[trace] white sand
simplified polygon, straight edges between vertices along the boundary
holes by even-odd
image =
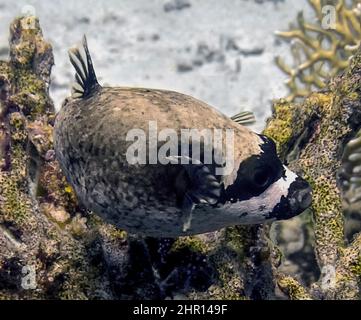
[[[261,130],[265,119],[270,113],[271,100],[285,95],[287,91],[283,84],[285,77],[274,64],[275,55],[289,56],[289,47],[277,41],[274,35],[274,30],[284,30],[300,10],[305,9],[307,15],[311,12],[306,0],[177,0],[109,0],[105,1],[65,0],[54,2],[43,0],[26,1],[22,0],[12,1],[0,0],[0,58],[6,56],[8,25],[12,18],[21,13],[25,5],[32,5],[40,19],[45,37],[53,44],[56,64],[53,71],[52,96],[58,108],[65,96],[69,95],[69,87],[72,81],[73,71],[67,56],[67,49],[79,41],[83,34],[87,35],[95,66],[100,82],[114,85],[156,87],[176,90],[193,96],[209,103],[228,115],[232,115],[242,109],[254,110],[258,121],[254,129]],[[171,10],[178,4],[187,3],[191,5],[180,10]]]

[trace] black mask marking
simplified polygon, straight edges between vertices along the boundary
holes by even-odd
[[[270,214],[268,218],[274,218],[278,220],[282,220],[291,218],[301,213],[305,210],[311,205],[312,199],[311,192],[311,188],[307,182],[299,177],[290,185],[289,190],[287,197],[282,197],[279,203]]]
[[[228,201],[235,202],[249,199],[260,195],[273,183],[279,179],[284,175],[285,171],[283,166],[277,155],[275,143],[270,139],[262,135],[260,136],[264,143],[260,147],[262,151],[259,155],[254,155],[245,160],[241,163],[237,173],[237,177],[233,184],[227,187],[222,193],[220,202],[224,203]]]

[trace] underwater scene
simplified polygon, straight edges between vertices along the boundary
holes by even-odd
[[[152,316],[163,319],[176,311],[164,306],[172,301],[188,301],[190,310],[178,304],[178,316],[204,315],[210,318],[226,314],[231,305],[209,302],[240,300],[239,304],[256,300],[361,300],[361,0],[128,0],[94,1],[0,0],[0,300],[87,300],[158,301],[159,305],[133,304],[131,316]]]

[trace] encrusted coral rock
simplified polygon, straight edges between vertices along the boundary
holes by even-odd
[[[77,240],[64,229],[78,210],[76,201],[52,156],[52,125],[54,117],[54,108],[48,93],[53,58],[51,45],[44,40],[37,17],[15,19],[10,28],[10,62],[0,62],[0,160],[1,164],[0,183],[0,298],[97,298],[112,297],[108,282],[103,273],[106,264],[102,261],[94,263],[95,257],[102,255],[101,247],[97,244],[96,227],[89,228],[83,239]],[[31,19],[32,28],[24,28],[24,19]],[[33,283],[27,282],[27,276],[31,278]],[[124,248],[116,248],[122,252]]]
[[[361,84],[361,52],[356,53],[351,65],[343,75],[333,80],[323,92],[313,93],[301,104],[293,104],[283,100],[275,103],[273,116],[268,122],[265,133],[275,139],[281,156],[292,168],[305,176],[313,185],[315,199],[313,206],[316,254],[322,278],[307,289],[294,278],[279,272],[283,254],[269,241],[269,226],[235,227],[197,236],[168,239],[138,238],[105,223],[99,218],[81,207],[54,159],[52,132],[54,109],[48,91],[53,60],[51,46],[43,39],[37,18],[18,18],[12,23],[10,41],[10,62],[0,62],[0,298],[107,299],[149,299],[173,297],[215,299],[270,299],[276,297],[278,288],[292,299],[327,298],[354,299],[359,296],[361,249],[360,234],[349,245],[344,241],[341,196],[335,171],[340,167],[343,147],[360,128],[361,110],[360,88]],[[31,24],[35,29],[23,28]]]
[[[239,299],[244,298],[244,283],[241,262],[247,261],[250,245],[243,247],[242,241],[246,233],[250,243],[253,235],[236,228],[194,237],[187,237],[176,239],[142,239],[128,235],[123,231],[106,224],[100,219],[80,206],[73,191],[65,179],[54,156],[52,136],[54,117],[54,108],[48,93],[53,56],[50,44],[43,39],[38,20],[34,17],[15,19],[10,28],[10,62],[0,62],[0,125],[0,156],[1,161],[0,184],[0,298],[123,299],[147,299],[180,296],[191,298],[226,298]],[[251,262],[248,270],[258,270]],[[272,285],[264,292],[272,292]],[[30,277],[34,283],[25,283]],[[251,274],[257,276],[256,271]]]
[[[325,298],[357,298],[359,294],[359,278],[352,270],[349,263],[339,263],[345,259],[344,253],[351,250],[354,257],[348,256],[357,265],[361,255],[361,248],[356,239],[348,248],[344,239],[344,224],[341,193],[338,187],[337,173],[342,163],[342,151],[345,144],[360,129],[360,118],[361,102],[360,97],[361,73],[361,54],[359,50],[353,58],[349,67],[342,75],[332,80],[327,88],[320,92],[309,95],[302,104],[295,104],[287,103],[286,114],[276,105],[273,117],[269,120],[265,133],[277,140],[280,152],[286,154],[291,168],[296,169],[306,177],[313,187],[313,206],[314,228],[316,245],[315,250],[321,272],[320,289],[316,291]],[[278,125],[282,126],[282,130],[278,130]],[[299,120],[295,126],[295,119]],[[347,285],[344,284],[347,277]]]

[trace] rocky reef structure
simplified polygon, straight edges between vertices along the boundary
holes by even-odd
[[[315,250],[321,277],[310,286],[304,286],[297,274],[285,275],[279,270],[283,260],[282,253],[269,237],[269,226],[233,227],[202,235],[172,239],[139,238],[106,224],[94,214],[84,210],[64,178],[54,157],[52,138],[54,107],[48,93],[53,58],[51,45],[44,40],[37,17],[22,17],[14,20],[10,28],[10,60],[0,62],[0,299],[156,299],[174,298],[197,299],[271,299],[276,298],[307,299],[355,299],[359,297],[361,269],[361,235],[356,236],[349,244],[344,241],[343,215],[336,173],[341,164],[343,147],[360,128],[361,51],[356,53],[349,68],[320,92],[313,93],[299,105],[282,100],[275,103],[273,115],[264,132],[276,140],[279,153],[292,168],[307,177],[314,187],[313,222],[309,228],[315,231]]]
[[[282,100],[274,104],[273,117],[268,121],[265,133],[276,140],[278,144],[278,150],[290,167],[303,174],[313,187],[313,228],[315,236],[315,252],[321,272],[320,285],[314,284],[313,290],[323,297],[330,298],[357,298],[359,294],[359,283],[360,279],[359,268],[361,248],[360,235],[356,235],[352,242],[347,246],[344,239],[344,223],[342,205],[342,196],[338,185],[337,172],[342,166],[342,154],[344,146],[359,129],[360,119],[360,101],[359,92],[361,69],[360,49],[352,59],[350,65],[342,75],[333,79],[323,91],[310,94],[301,104],[293,104]]]

